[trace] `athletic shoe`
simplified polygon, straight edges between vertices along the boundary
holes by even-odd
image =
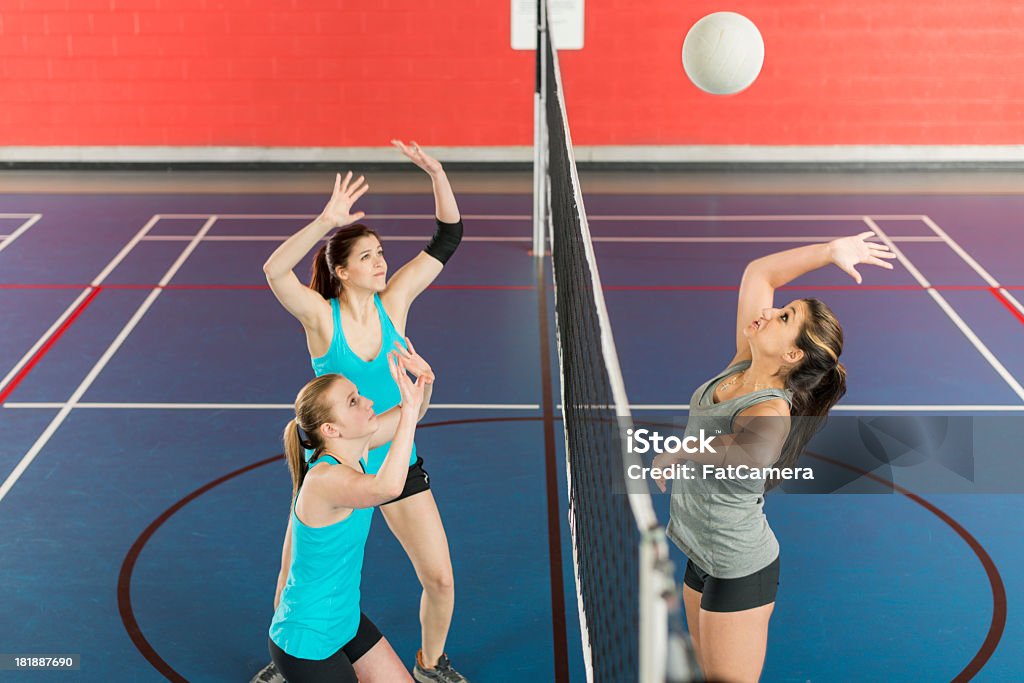
[[[275,664],[271,662],[262,669],[251,679],[250,683],[287,683],[282,675],[276,668]]]
[[[470,683],[467,679],[452,667],[446,654],[442,654],[437,663],[436,667],[431,669],[427,669],[421,666],[421,653],[417,653],[417,661],[413,673],[414,679],[420,683]]]

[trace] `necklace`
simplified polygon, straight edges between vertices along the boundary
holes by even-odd
[[[733,378],[719,385],[719,389],[725,389],[737,384],[740,378],[745,375],[746,371],[742,371],[741,373],[737,373]],[[753,386],[755,390],[762,388],[770,388],[770,384],[744,382],[739,385],[742,386]]]

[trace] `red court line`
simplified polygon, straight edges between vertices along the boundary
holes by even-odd
[[[852,285],[787,285],[777,289],[782,290],[856,291],[922,291],[930,289],[919,285]],[[628,285],[603,286],[603,290],[614,291],[735,291],[739,289],[738,285],[707,286],[703,285],[667,285],[663,286],[641,285],[634,286]],[[947,291],[988,291],[993,289],[987,286],[951,285],[932,285],[931,289]],[[1003,288],[1010,290],[1024,289],[1024,286],[1004,286]]]
[[[87,284],[22,284],[0,283],[0,289],[11,290],[26,289],[24,290],[45,289],[85,289],[91,286]]]
[[[268,285],[218,284],[182,284],[161,286],[154,284],[109,284],[101,287],[110,290],[145,290],[162,289],[167,290],[230,291],[269,290]],[[783,290],[856,291],[923,291],[928,288],[918,285],[852,285],[788,285],[778,289]],[[738,285],[609,285],[602,288],[607,291],[737,291]],[[1004,303],[1024,324],[1024,317],[993,287],[977,285],[934,285],[930,288],[941,291],[989,291]],[[534,290],[535,285],[431,285],[428,289],[445,290]],[[92,285],[85,284],[0,284],[0,290],[67,289],[86,289]],[[1005,286],[1001,289],[1012,290],[1024,290],[1024,286]]]
[[[103,289],[116,290],[152,290],[156,289],[171,290],[208,290],[212,291],[253,290],[269,290],[269,286],[265,285],[201,284],[182,284],[161,286],[156,284],[111,284],[103,285]],[[535,285],[432,285],[427,289],[448,290],[533,290]],[[87,284],[0,284],[0,289],[84,289],[92,286]]]
[[[991,287],[989,290],[1021,323],[1024,324],[1024,315],[1009,301],[1005,297],[997,288]]]
[[[104,287],[98,285],[78,306],[64,322],[36,352],[26,364],[15,376],[9,384],[0,393],[0,405],[2,405],[24,379],[91,303]]]

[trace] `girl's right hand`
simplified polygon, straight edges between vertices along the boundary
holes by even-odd
[[[362,175],[350,184],[353,172],[349,171],[343,181],[339,172],[336,176],[336,180],[332,196],[328,203],[322,211],[319,218],[323,222],[329,224],[331,229],[345,226],[356,222],[365,216],[364,212],[351,212],[352,206],[369,188],[368,183],[364,184],[364,179]]]
[[[393,351],[388,353],[388,362],[391,375],[400,389],[402,409],[418,414],[424,400],[425,386],[430,383],[429,375],[422,375],[413,382],[409,377],[404,359],[397,353]]]
[[[894,265],[881,259],[893,259],[897,257],[886,244],[868,241],[869,238],[875,236],[875,231],[867,231],[859,234],[834,240],[828,243],[829,254],[833,263],[853,278],[860,285],[863,279],[854,266],[861,264],[872,265],[892,270]]]

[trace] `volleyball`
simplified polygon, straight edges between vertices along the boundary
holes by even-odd
[[[687,33],[682,50],[683,67],[690,80],[703,91],[717,95],[735,94],[749,87],[758,76],[764,62],[764,42],[756,25],[744,16],[733,12],[718,12],[705,16],[694,24]]]

